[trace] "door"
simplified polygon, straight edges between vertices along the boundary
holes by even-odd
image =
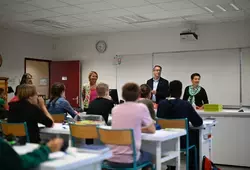
[[[63,83],[66,87],[65,95],[67,100],[68,100],[72,107],[79,107],[80,105],[80,61],[52,61],[50,65],[50,82],[51,86],[56,82],[58,82]]]

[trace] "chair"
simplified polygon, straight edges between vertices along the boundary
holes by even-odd
[[[55,123],[63,123],[65,119],[65,114],[63,113],[59,114],[51,114],[52,117]]]
[[[11,134],[15,136],[21,137],[26,136],[26,141],[29,142],[30,142],[28,131],[27,125],[26,122],[22,123],[11,123],[1,122],[1,128],[4,135],[11,135]]]
[[[186,152],[186,170],[190,169],[189,168],[189,151],[190,149],[194,149],[195,153],[195,170],[197,170],[198,164],[197,149],[195,145],[193,145],[189,146],[189,126],[187,118],[183,119],[162,119],[158,118],[157,121],[157,122],[161,127],[162,129],[169,128],[174,128],[185,129],[187,133],[186,136],[186,147],[181,149],[182,152]]]
[[[104,144],[109,145],[131,145],[131,147],[133,150],[133,167],[121,168],[115,168],[108,165],[104,163],[102,166],[102,168],[112,170],[135,170],[140,169],[147,166],[151,166],[153,170],[153,166],[152,162],[146,162],[140,165],[137,165],[136,154],[136,148],[134,136],[134,133],[132,129],[125,129],[121,130],[115,129],[109,129],[98,127],[97,126],[97,130],[100,141]]]
[[[75,146],[75,138],[88,139],[98,139],[97,128],[96,130],[96,125],[87,125],[73,124],[69,124],[70,129],[70,133],[72,142],[72,146]]]

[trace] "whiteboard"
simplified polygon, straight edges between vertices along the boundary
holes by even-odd
[[[117,88],[120,101],[122,98],[122,92],[121,94],[122,86],[125,84],[129,82],[134,82],[138,84],[139,85],[146,83],[147,80],[151,78],[152,78],[152,55],[148,54],[150,55],[137,55],[131,56],[133,55],[127,56],[122,56],[121,64],[117,66]]]
[[[213,51],[203,51],[191,52],[173,53],[155,54],[153,59],[153,64],[160,64],[163,68],[162,77],[170,81],[175,80],[180,80],[183,84],[183,91],[186,86],[191,84],[190,78],[191,74],[196,72],[201,74],[201,86],[204,87],[208,95],[209,102],[212,103],[227,105],[239,105],[240,101],[240,76],[239,54],[239,50],[217,50]]]
[[[249,48],[247,49],[243,49],[242,52],[242,104],[244,105],[248,105],[249,107],[250,103],[250,50]]]

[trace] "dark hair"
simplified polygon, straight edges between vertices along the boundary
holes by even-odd
[[[19,85],[18,90],[17,97],[18,95],[19,100],[25,99],[29,99],[28,98],[36,95],[37,94],[36,87],[34,85],[26,84],[21,84],[23,85]]]
[[[149,94],[151,93],[151,89],[149,85],[145,84],[142,84],[140,87],[140,97],[143,98],[148,98]]]
[[[32,75],[28,73],[27,73],[23,74],[23,75],[21,79],[20,85],[25,84],[27,84],[27,80],[33,77],[32,76]]]
[[[51,99],[54,98],[54,99],[58,97],[61,97],[62,92],[65,91],[65,85],[62,83],[55,83],[52,85],[51,92]]]
[[[171,81],[170,84],[169,90],[171,98],[172,97],[174,97],[179,99],[181,97],[182,91],[182,85],[181,81],[177,80],[173,80],[175,81]]]
[[[140,90],[138,85],[135,83],[126,83],[122,88],[122,96],[125,100],[126,101],[136,101],[139,97]]]
[[[16,86],[16,87],[14,95],[17,96],[18,92],[18,89],[20,85]]]
[[[159,67],[162,72],[162,67],[159,65],[155,65],[153,69],[153,72],[157,66],[158,67]]]
[[[60,98],[63,91],[65,91],[65,89],[66,89],[64,84],[62,83],[54,83],[52,86],[51,91],[51,95],[49,103],[47,104],[47,108],[49,108],[51,102],[53,102],[54,105],[56,101]]]
[[[2,88],[0,88],[0,94],[1,96],[4,92],[4,89]]]
[[[193,73],[191,76],[191,80],[193,80],[195,76],[198,76],[200,78],[201,77],[199,73]]]

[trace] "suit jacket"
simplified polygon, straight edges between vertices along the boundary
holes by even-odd
[[[169,97],[169,84],[168,80],[164,79],[165,78],[160,77],[156,92],[156,102],[157,104],[162,100],[166,99],[166,97]],[[152,90],[153,88],[153,78],[152,78],[147,81],[147,85],[149,85]]]

